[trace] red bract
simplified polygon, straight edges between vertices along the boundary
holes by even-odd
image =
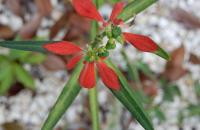
[[[96,80],[95,75],[95,71],[94,64],[95,66],[94,62],[86,62],[84,67],[81,72],[79,79],[80,85],[86,88],[91,88],[95,87]]]
[[[99,74],[104,84],[110,88],[115,90],[119,90],[120,88],[120,84],[118,78],[118,77],[114,71],[103,62],[103,61],[105,58],[100,57],[102,58],[99,58],[99,61],[94,62],[96,61],[91,62],[87,61],[84,61],[84,68],[83,68],[79,77],[79,81],[81,86],[85,88],[92,88],[94,87],[96,83],[95,72],[95,65],[97,62],[97,66]],[[75,55],[68,63],[67,65],[66,65],[68,69],[73,69],[76,65],[83,57],[84,54],[83,53],[82,49],[78,46],[70,42],[64,41],[66,42],[59,42],[47,44],[46,43],[43,47],[48,50],[48,51],[56,54],[65,55]]]
[[[125,40],[130,43],[139,50],[141,51],[148,52],[156,52],[158,48],[158,47],[154,41],[146,36],[136,34],[124,33],[123,32],[124,38]],[[78,13],[82,16],[98,21],[103,22],[101,21],[103,20],[96,20],[98,15],[98,18],[100,14],[98,13],[97,9],[94,9],[95,6],[94,5],[91,0],[73,0],[73,5],[76,10],[79,9],[77,12]],[[119,14],[120,14],[124,7],[124,3],[120,2],[119,2],[115,4],[109,21],[113,23],[115,25],[119,25],[124,22],[122,20],[117,18]],[[91,5],[87,7],[85,3],[83,7],[82,3],[83,1],[87,3],[87,5]],[[103,21],[104,25],[108,25],[110,23],[106,23],[104,22]],[[90,13],[93,9],[95,13]],[[91,8],[87,8],[93,5]],[[84,11],[80,11],[82,10],[84,10]],[[81,10],[80,9],[81,7]],[[88,11],[89,10],[91,11]]]
[[[77,55],[72,58],[68,63],[67,66],[68,71],[69,70],[73,69],[76,64],[80,61],[83,55],[81,54],[79,55]]]
[[[66,66],[69,70],[74,68],[79,61],[80,61],[83,56],[83,50],[78,46],[73,43],[66,41],[62,41],[60,42],[45,44],[46,45],[42,46],[50,52],[55,53],[53,54],[64,55],[75,55],[68,63]]]
[[[98,21],[106,24],[106,23],[103,18],[98,11],[95,6],[93,2],[91,1],[93,0],[72,0],[73,5],[75,9],[78,14],[84,17],[86,17],[90,19]],[[119,3],[115,4],[114,8],[110,17],[110,18],[109,22],[110,21],[114,23],[119,24],[120,19],[119,21],[117,18],[117,17],[122,10],[124,6],[125,5],[121,2],[117,2]]]
[[[115,72],[102,61],[98,61],[100,62],[97,62],[97,68],[100,76],[104,84],[108,87],[114,90],[119,90],[120,88],[120,84],[118,78],[118,77]],[[81,86],[85,87],[86,88],[92,88],[94,87],[96,82],[95,75],[95,66],[94,62],[86,62],[84,67],[80,75],[79,81]]]
[[[148,52],[153,52],[157,51],[158,47],[157,45],[153,40],[146,36],[135,34],[127,33],[123,33],[125,40],[130,43],[136,48],[141,51]]]
[[[118,25],[122,23],[123,23],[123,21],[118,19],[117,18],[119,14],[120,14],[123,9],[125,4],[123,2],[119,2],[115,4],[113,9],[112,12],[111,17],[110,15],[110,20],[111,22],[112,20],[113,24]]]
[[[114,71],[110,68],[103,62],[98,62],[97,65],[97,69],[98,67],[99,74],[102,80],[105,85],[112,89],[119,90],[120,88],[120,84],[118,80],[118,78]]]
[[[93,19],[100,22],[104,22],[103,18],[102,17],[97,10],[95,6],[91,0],[74,0],[72,1],[75,9],[81,16],[87,17],[91,19]]]
[[[56,53],[54,54],[65,55],[69,55],[78,53],[82,51],[82,49],[78,46],[77,46],[70,42],[64,41],[55,43],[51,44],[48,44],[44,45],[44,49],[45,48],[51,52]]]

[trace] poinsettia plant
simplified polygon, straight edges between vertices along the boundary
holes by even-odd
[[[75,99],[82,88],[86,88],[89,92],[91,111],[93,127],[93,130],[100,130],[99,119],[99,112],[97,100],[97,94],[96,81],[98,76],[119,101],[127,108],[135,119],[147,130],[153,130],[152,124],[142,105],[138,102],[137,97],[133,90],[130,87],[127,81],[123,75],[120,71],[109,59],[109,54],[111,50],[115,49],[116,44],[122,44],[129,43],[139,50],[143,52],[148,52],[153,53],[163,58],[168,60],[169,58],[168,54],[160,47],[150,38],[146,36],[139,34],[135,34],[121,31],[123,27],[127,22],[127,21],[157,1],[155,0],[135,0],[131,2],[127,3],[119,2],[114,5],[113,10],[110,17],[108,21],[103,18],[98,11],[99,1],[97,0],[94,1],[90,0],[72,0],[72,4],[77,13],[82,16],[88,18],[92,20],[91,37],[91,42],[86,45],[83,49],[76,44],[69,41],[4,41],[0,42],[0,46],[16,49],[30,51],[34,51],[46,53],[53,53],[59,55],[71,55],[72,57],[70,61],[66,65],[69,70],[73,69],[73,72],[65,87],[63,89],[54,106],[51,110],[41,130],[52,130],[65,112]],[[108,39],[106,43],[102,41],[105,37]]]

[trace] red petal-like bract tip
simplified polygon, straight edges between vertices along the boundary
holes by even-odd
[[[83,55],[77,55],[73,57],[67,64],[67,69],[69,70],[73,69],[80,60],[81,60],[82,56]]]
[[[104,20],[101,15],[100,15],[93,2],[91,1],[93,0],[72,0],[73,5],[78,14],[82,15],[81,16],[89,18],[100,22],[104,22]]]
[[[51,43],[49,44],[45,44],[43,47],[49,51],[56,54],[63,55],[69,55],[81,52],[82,50],[80,47],[70,42],[66,41],[62,41],[62,42]]]
[[[153,52],[157,51],[158,47],[158,46],[153,40],[146,36],[142,35],[135,34],[129,33],[123,33],[125,40],[130,43],[136,48],[141,51],[146,52]]]
[[[118,77],[114,71],[115,70],[113,70],[104,63],[104,62],[101,61],[97,63],[97,66],[99,74],[104,84],[108,87],[114,90],[119,90],[120,88],[120,84],[118,78]]]
[[[85,88],[92,88],[94,87],[96,83],[95,72],[95,67],[94,69],[95,65],[94,62],[86,62],[84,67],[81,72],[79,79],[80,85]]]
[[[116,25],[118,25],[124,21],[117,19],[118,15],[120,14],[123,9],[125,4],[123,2],[119,2],[115,4],[113,8],[112,13],[110,17],[110,21],[111,21]]]

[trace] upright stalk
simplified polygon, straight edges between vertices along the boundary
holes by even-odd
[[[100,130],[99,119],[99,109],[98,102],[97,98],[98,100],[97,91],[97,87],[95,87],[89,90],[90,109],[92,118],[92,127],[93,129],[91,130]],[[98,27],[97,25],[96,27],[97,23],[96,22],[92,22],[91,34],[90,35],[91,39],[93,40],[96,35],[96,34],[98,30],[97,26]]]
[[[98,97],[97,94],[97,87],[95,87],[89,90],[90,111],[91,111],[92,126],[92,130],[100,130],[99,115]],[[98,23],[94,21],[90,24],[92,25],[91,27],[91,31],[90,36],[91,40],[94,40],[96,36],[96,35],[98,32]],[[96,3],[97,8],[99,7],[99,3],[98,1],[100,0],[94,0],[95,5]]]
[[[92,130],[100,130],[99,117],[99,109],[97,97],[97,88],[95,87],[89,90],[90,109],[91,113],[92,118],[91,116],[92,120]]]

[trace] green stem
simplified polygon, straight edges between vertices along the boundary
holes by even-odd
[[[91,41],[94,41],[96,37],[96,35],[98,32],[98,23],[94,21],[91,22],[91,26],[90,37]],[[96,48],[94,47],[98,46],[98,42],[92,42],[92,48]]]
[[[92,130],[100,130],[99,119],[99,109],[97,97],[97,89],[95,86],[93,89],[89,90],[89,94],[90,108],[92,119]]]
[[[95,87],[91,89],[90,88],[89,93],[90,107],[92,119],[92,130],[100,130],[99,117],[99,108],[97,98],[97,88]],[[90,36],[91,40],[94,40],[96,36],[96,35],[98,32],[98,23],[94,21],[90,24],[92,25],[91,28]],[[99,0],[94,0],[94,2],[96,5],[98,9],[99,3],[98,5],[99,1],[98,3]],[[95,44],[91,46],[95,47],[97,45]]]

